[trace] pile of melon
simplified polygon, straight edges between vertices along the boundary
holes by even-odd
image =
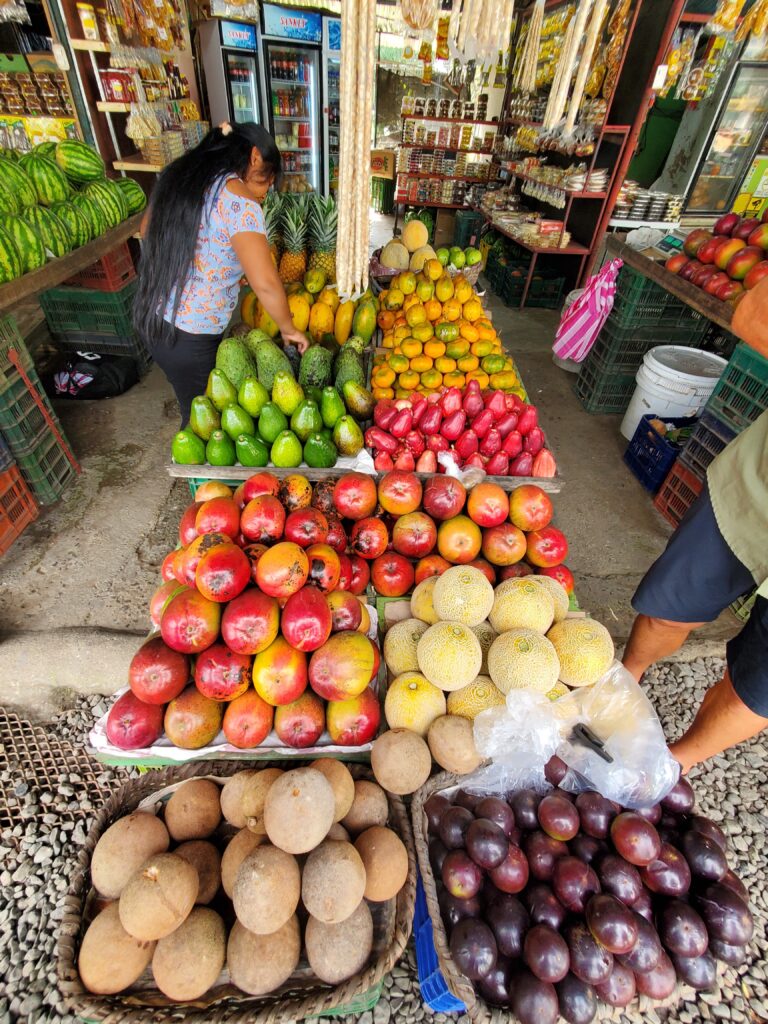
[[[608,670],[614,659],[614,646],[607,628],[589,617],[569,617],[569,597],[560,582],[538,574],[505,580],[494,588],[480,569],[470,565],[456,565],[419,583],[410,598],[410,616],[389,626],[382,649],[390,680],[383,708],[389,729],[373,743],[371,764],[378,782],[390,792],[404,794],[415,792],[429,777],[432,760],[451,772],[464,775],[477,769],[481,760],[474,745],[473,721],[480,712],[505,704],[512,709],[516,690],[530,689],[545,693],[553,701],[567,701],[571,687],[591,686]]]
[[[161,992],[168,1000],[181,1003],[227,994],[227,984],[251,996],[264,996],[283,987],[303,964],[323,983],[337,985],[358,973],[374,954],[374,920],[406,883],[409,873],[408,851],[399,835],[388,826],[389,798],[375,782],[354,779],[342,762],[322,758],[309,766],[284,771],[278,768],[248,769],[229,777],[223,785],[206,777],[189,780],[175,789],[158,814],[140,809],[118,820],[103,833],[94,850],[90,873],[100,911],[85,930],[77,965],[84,988],[95,994]]]

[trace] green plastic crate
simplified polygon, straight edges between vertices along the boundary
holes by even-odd
[[[734,615],[739,619],[742,624],[745,624],[749,618],[757,596],[757,591],[755,590],[750,593],[741,597],[731,604],[730,608]]]
[[[58,501],[76,476],[75,470],[58,441],[53,435],[49,435],[38,447],[28,454],[16,460],[19,469],[40,505],[51,505]]]
[[[736,346],[731,359],[717,383],[706,407],[707,411],[738,433],[755,421],[768,406],[768,359],[742,342]]]
[[[624,325],[619,320],[609,316],[598,335],[590,352],[614,373],[635,373],[641,364],[646,353],[656,346],[667,344],[688,347],[698,347],[705,333],[699,324],[684,321],[674,324],[644,317],[634,324]]]
[[[592,414],[624,414],[637,386],[634,374],[614,371],[590,353],[584,361],[573,389],[586,411]]]
[[[103,338],[110,337],[123,339],[133,337],[134,333],[131,317],[131,310],[138,282],[132,281],[117,292],[103,292],[98,290],[66,287],[54,288],[42,293],[39,300],[47,321],[52,336],[92,334]]]
[[[0,432],[15,458],[25,457],[47,437],[51,437],[50,429],[41,411],[23,379],[17,376],[17,380],[0,391]],[[61,427],[39,379],[34,370],[29,370],[28,375],[44,405],[60,432]]]
[[[526,307],[556,309],[561,305],[564,295],[566,283],[565,277],[532,279],[525,302]]]
[[[660,286],[632,268],[625,265],[621,270],[617,279],[617,287],[611,317],[617,324],[627,327],[651,321],[659,323],[664,322],[670,325],[688,323],[692,333],[697,333],[701,339],[709,328],[709,320],[700,314],[694,312],[683,302]]]
[[[15,366],[9,361],[8,354],[10,348],[15,348],[19,355],[22,366],[28,372],[34,369],[34,363],[19,331],[15,319],[11,316],[0,317],[0,391],[16,383],[21,379]]]

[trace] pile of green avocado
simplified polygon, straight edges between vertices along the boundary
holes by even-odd
[[[312,468],[333,468],[339,455],[355,457],[363,447],[363,434],[359,423],[371,417],[375,400],[366,386],[366,376],[363,362],[364,340],[353,335],[336,353],[319,344],[311,345],[299,360],[283,349],[264,332],[256,329],[243,337],[223,339],[217,351],[216,366],[209,375],[205,394],[193,399],[189,424],[174,436],[171,452],[175,464],[262,467],[270,464],[284,469],[305,464]]]

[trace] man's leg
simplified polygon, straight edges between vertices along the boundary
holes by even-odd
[[[683,773],[687,773],[691,767],[713,756],[738,743],[753,737],[768,726],[768,719],[753,712],[735,692],[728,669],[722,679],[707,692],[691,726],[679,740],[670,746],[671,753],[681,765]]]
[[[635,619],[622,659],[625,668],[639,681],[646,670],[655,662],[674,653],[682,646],[691,631],[704,623],[697,622],[684,623],[640,614]]]

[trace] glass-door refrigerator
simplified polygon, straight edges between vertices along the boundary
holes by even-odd
[[[262,8],[262,32],[265,76],[267,83],[267,102],[272,132],[283,157],[283,171],[287,190],[297,192],[323,190],[324,151],[321,113],[323,104],[321,80],[322,32],[322,15],[313,12],[264,4]]]
[[[335,197],[338,189],[340,138],[340,77],[341,55],[341,26],[340,19],[325,17],[323,21],[323,70],[325,103],[324,114],[325,187],[327,192]]]
[[[201,52],[212,125],[217,125],[224,121],[263,123],[259,67],[261,56],[257,27],[252,24],[213,19],[199,25]]]

